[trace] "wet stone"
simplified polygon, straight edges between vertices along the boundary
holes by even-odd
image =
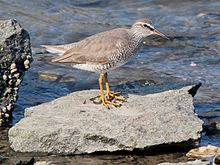
[[[195,160],[193,161],[183,162],[175,163],[171,163],[165,162],[167,163],[161,163],[157,165],[210,165],[210,161],[204,160]]]
[[[11,116],[11,112],[13,109],[16,99],[17,93],[13,92],[14,88],[18,88],[26,70],[24,64],[28,57],[29,61],[28,66],[32,60],[32,57],[30,44],[30,40],[28,32],[19,25],[16,20],[0,20],[0,112],[1,114],[0,121],[1,119],[0,126],[5,123],[9,122]]]
[[[189,91],[193,87],[189,86],[179,89],[166,91],[159,93],[143,95],[128,94],[126,103],[125,101],[121,107],[111,107],[108,109],[100,104],[94,104],[91,98],[99,96],[99,90],[88,90],[75,92],[50,102],[26,109],[24,118],[10,129],[8,134],[10,146],[16,151],[23,152],[35,152],[67,154],[79,154],[99,152],[128,151],[132,151],[137,148],[141,150],[154,146],[176,144],[182,147],[198,145],[198,141],[203,123],[194,112],[193,98]]]
[[[56,81],[61,78],[60,77],[60,76],[54,73],[46,72],[41,72],[40,74],[39,72],[39,77],[41,80],[50,81]]]
[[[220,155],[220,147],[215,146],[211,145],[206,145],[208,146],[204,146],[190,150],[186,155],[186,156],[191,157],[196,157],[200,158],[203,157],[201,158],[215,157],[216,155]]]
[[[220,136],[220,121],[214,121],[216,122],[212,122],[204,125],[203,128],[204,126],[204,130],[206,134],[207,135],[215,135],[219,134]]]

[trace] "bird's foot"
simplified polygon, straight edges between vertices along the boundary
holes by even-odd
[[[117,96],[123,93],[121,92],[107,92],[107,98],[110,102],[111,101],[115,99],[121,101],[125,101],[125,99],[126,98]]]
[[[112,105],[116,107],[120,107],[121,105],[121,104],[114,102],[112,101],[114,100],[109,100],[105,98],[100,97],[100,101],[101,100],[103,105],[107,108],[109,108],[108,104],[109,105]]]

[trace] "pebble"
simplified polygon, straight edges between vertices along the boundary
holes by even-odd
[[[220,165],[220,155],[216,155],[213,160],[213,165]]]
[[[203,157],[201,158],[214,157],[215,155],[219,155],[220,153],[220,148],[212,145],[206,145],[208,146],[204,146],[194,149],[190,150],[186,155],[188,157]]]
[[[60,77],[60,76],[55,74],[49,73],[45,73],[47,72],[43,73],[39,73],[39,77],[41,80],[50,81],[56,81],[61,78]]]
[[[38,161],[33,165],[54,165],[53,162],[49,161]]]

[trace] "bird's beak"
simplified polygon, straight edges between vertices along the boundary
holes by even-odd
[[[170,38],[166,36],[166,35],[159,31],[155,29],[154,28],[153,34],[158,35],[168,40],[170,40]]]

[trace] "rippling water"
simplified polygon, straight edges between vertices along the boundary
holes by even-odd
[[[17,19],[22,26],[30,32],[35,61],[32,63],[31,68],[26,74],[20,92],[20,96],[15,108],[12,124],[18,122],[23,116],[23,112],[25,108],[39,104],[67,94],[73,91],[94,88],[98,88],[97,83],[98,76],[96,74],[70,68],[69,66],[58,65],[50,63],[49,60],[53,55],[47,53],[39,46],[42,44],[60,44],[74,42],[96,33],[119,27],[128,26],[132,24],[136,19],[144,17],[149,17],[158,29],[174,39],[171,41],[165,41],[156,37],[152,37],[146,40],[146,44],[136,57],[122,67],[110,73],[110,80],[114,85],[122,84],[126,82],[133,82],[144,79],[159,84],[170,85],[181,82],[202,82],[203,84],[198,93],[195,99],[196,110],[200,117],[207,123],[220,120],[220,116],[219,112],[220,106],[220,45],[219,41],[220,37],[220,2],[216,0],[205,1],[205,0],[196,1],[152,0],[140,0],[136,1],[128,0],[117,1],[97,0],[76,1],[66,0],[40,0],[36,1],[20,0],[0,0],[0,13],[1,19]],[[209,136],[203,135],[201,141],[201,145],[212,144],[220,146],[220,135],[215,135]]]

